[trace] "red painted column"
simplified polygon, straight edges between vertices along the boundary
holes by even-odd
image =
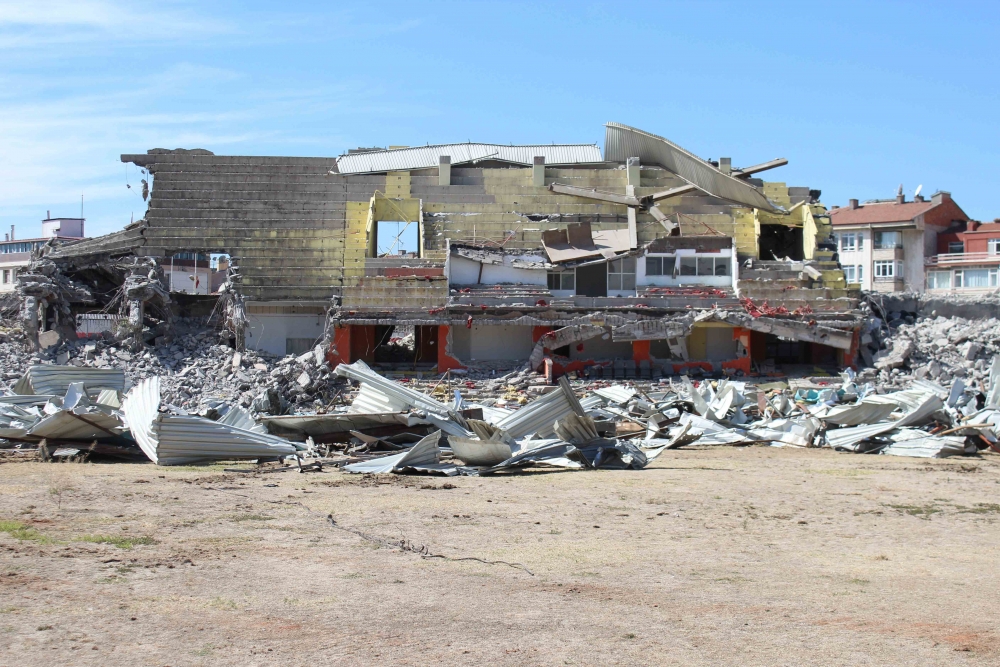
[[[437,355],[438,362],[437,367],[438,372],[443,372],[447,370],[463,368],[464,366],[458,359],[447,354],[447,338],[450,328],[447,324],[438,326]]]
[[[637,364],[642,361],[653,361],[650,353],[651,341],[647,340],[632,341],[633,359]]]
[[[337,326],[334,330],[334,336],[326,355],[328,361],[332,367],[336,367],[339,363],[352,363],[351,354],[351,326]]]

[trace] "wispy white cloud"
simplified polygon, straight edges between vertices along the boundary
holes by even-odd
[[[218,17],[197,12],[189,6],[162,2],[151,6],[105,0],[32,0],[28,2],[13,0],[0,0],[0,49],[17,50],[46,48],[58,44],[96,42],[113,37],[116,41],[129,43],[141,40],[186,40],[202,38],[211,35],[234,33],[239,31],[234,23]]]

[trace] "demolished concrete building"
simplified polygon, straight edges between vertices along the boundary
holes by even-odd
[[[740,170],[727,158],[706,162],[659,136],[609,122],[604,150],[592,144],[507,146],[469,143],[406,148],[353,150],[337,158],[218,156],[203,150],[155,150],[121,157],[147,171],[152,189],[145,218],[122,231],[55,250],[46,257],[67,273],[94,285],[108,277],[107,264],[130,255],[164,261],[179,253],[228,256],[238,266],[248,348],[279,354],[300,353],[325,340],[329,361],[446,370],[484,362],[527,362],[556,376],[569,372],[628,378],[700,372],[745,374],[777,364],[852,365],[857,355],[860,323],[857,294],[849,292],[830,240],[831,222],[816,190],[760,180],[756,174],[787,163],[780,159]],[[418,228],[418,250],[406,256],[386,254],[379,223],[391,221]],[[413,344],[404,358],[386,353],[395,331],[412,330]],[[216,302],[218,296],[174,295],[179,307]]]

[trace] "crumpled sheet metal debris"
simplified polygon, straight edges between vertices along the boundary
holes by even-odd
[[[343,470],[352,473],[388,473],[425,472],[452,476],[458,474],[458,467],[453,464],[444,464],[440,463],[441,453],[439,443],[441,436],[441,431],[435,431],[422,439],[404,452],[344,466]]]
[[[572,412],[582,416],[586,414],[564,375],[558,382],[560,390],[551,392],[521,408],[496,424],[516,439],[532,434],[540,438],[546,438],[554,434],[554,423]]]
[[[35,365],[30,367],[13,388],[14,393],[25,395],[37,394],[63,396],[71,383],[84,383],[89,391],[94,391],[108,389],[118,391],[124,391],[125,379],[124,372],[116,369],[99,369],[86,367],[47,365]]]
[[[160,413],[160,382],[158,377],[152,377],[141,382],[128,392],[123,402],[122,411],[133,436],[145,454],[157,465],[179,465],[224,459],[246,459],[291,456],[296,454],[297,448],[293,443],[271,435],[245,430],[199,417],[171,415]]]

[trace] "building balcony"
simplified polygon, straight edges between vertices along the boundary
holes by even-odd
[[[904,260],[904,249],[900,246],[881,247],[875,246],[872,251],[872,260]]]
[[[967,265],[991,265],[1000,264],[1000,254],[987,252],[974,252],[970,253],[946,253],[933,256],[926,258],[925,262],[925,266],[944,266]]]

